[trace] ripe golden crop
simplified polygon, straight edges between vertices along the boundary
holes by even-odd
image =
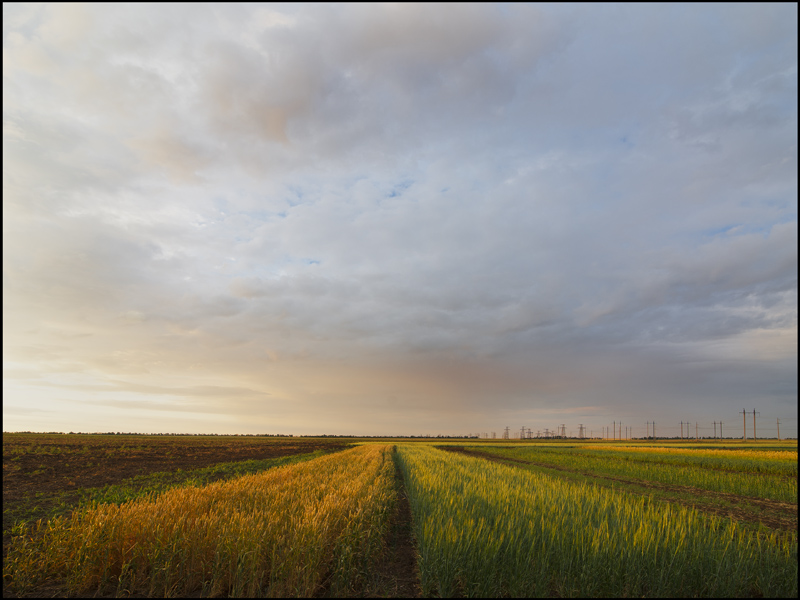
[[[34,530],[12,540],[4,575],[16,590],[49,579],[64,579],[73,593],[114,588],[117,592],[172,596],[200,591],[204,595],[262,596],[313,595],[325,584],[345,593],[357,584],[366,564],[382,551],[383,539],[395,501],[391,446],[364,446],[304,463],[201,487],[179,488],[119,505],[105,504],[73,514],[71,518],[39,523]]]

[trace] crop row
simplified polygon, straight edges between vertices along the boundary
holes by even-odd
[[[390,446],[365,446],[292,466],[199,487],[178,488],[120,504],[104,504],[72,514],[71,518],[56,518],[13,540],[4,567],[4,578],[20,591],[47,580],[64,580],[71,594],[95,590],[115,590],[117,594],[145,593],[149,595],[172,596],[189,594],[247,596],[310,596],[329,585],[332,593],[347,594],[357,587],[366,566],[380,553],[394,503],[394,471]]]
[[[607,457],[612,459],[694,466],[718,470],[726,470],[736,472],[767,473],[792,477],[797,477],[797,452],[785,451],[736,451],[655,447],[606,446],[600,447],[583,446],[566,451],[570,453]]]
[[[473,448],[479,451],[503,458],[508,458],[603,475],[620,476],[672,485],[688,486],[708,490],[793,503],[797,503],[797,479],[793,477],[747,472],[734,472],[684,463],[669,463],[669,456],[654,454],[630,453],[615,451],[586,451],[572,452],[567,449],[560,450],[529,446],[509,448]],[[683,460],[689,457],[681,457],[676,460]]]
[[[483,597],[509,596],[707,596],[794,595],[797,590],[797,537],[758,536],[739,530],[734,523],[700,516],[693,510],[658,503],[590,485],[565,482],[547,476],[425,447],[400,447],[399,458],[410,500],[419,552],[419,568],[423,595]]]
[[[321,449],[307,454],[297,454],[277,458],[257,459],[220,463],[207,467],[185,471],[181,469],[174,471],[163,471],[127,478],[119,483],[95,488],[84,488],[77,491],[81,506],[109,503],[120,504],[152,492],[159,493],[177,487],[196,487],[215,482],[237,478],[243,475],[259,473],[274,468],[296,464],[318,458],[325,454]]]
[[[14,592],[29,592],[41,583],[63,584],[68,593],[229,596],[343,596],[361,593],[382,551],[396,506],[394,457],[403,474],[411,505],[422,595],[485,597],[514,596],[797,596],[797,535],[754,534],[730,521],[704,516],[692,510],[588,484],[579,484],[484,460],[442,452],[429,446],[406,444],[393,453],[392,446],[369,445],[218,483],[199,477],[193,486],[166,490],[119,503],[101,504],[39,524],[14,536],[4,566],[4,578]],[[531,447],[492,449],[500,455],[526,457],[556,455]],[[563,455],[572,460],[627,465],[626,475],[639,463],[585,455]],[[221,474],[221,466],[202,470],[203,478]],[[674,469],[683,467],[642,463],[642,467]],[[245,463],[236,468],[251,469],[260,465]]]
[[[585,445],[579,447],[585,449],[614,450],[619,451],[645,453],[652,453],[663,455],[706,456],[710,457],[754,459],[760,462],[765,461],[776,461],[797,463],[798,454],[796,445],[777,448],[769,447],[736,447],[724,446],[713,448],[702,446],[693,447],[648,445],[644,446],[636,445],[604,445],[600,447]]]

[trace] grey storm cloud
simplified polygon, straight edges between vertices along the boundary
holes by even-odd
[[[4,355],[8,404],[42,420],[66,407],[105,407],[104,420],[126,405],[129,413],[189,411],[230,418],[219,427],[300,430],[310,414],[336,431],[409,432],[416,427],[474,429],[492,415],[506,419],[584,415],[600,422],[610,414],[669,418],[673,409],[693,408],[699,418],[737,410],[745,399],[790,418],[796,411],[797,259],[797,23],[795,5],[532,6],[528,5],[36,5],[7,4],[3,6],[4,84]]]

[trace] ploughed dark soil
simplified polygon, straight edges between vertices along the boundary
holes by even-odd
[[[116,483],[130,477],[164,471],[187,470],[206,467],[220,463],[256,459],[276,458],[322,450],[333,451],[348,447],[344,442],[287,438],[203,436],[107,436],[73,435],[50,436],[17,434],[12,436],[4,435],[3,454],[3,503],[36,493],[49,494],[86,488],[94,488]]]
[[[617,482],[641,488],[641,492],[626,487],[625,492],[647,495],[647,489],[680,494],[684,497],[657,497],[659,501],[668,502],[694,508],[699,511],[746,522],[759,523],[769,528],[784,531],[796,531],[798,524],[798,505],[777,501],[706,490],[690,486],[671,485],[636,479],[632,479],[583,471],[550,464],[511,458],[499,457],[457,446],[437,446],[439,449],[506,464],[513,463],[543,467],[559,471],[576,473],[588,477]],[[691,496],[701,499],[715,498],[723,501],[728,505],[715,505],[697,501],[692,501]]]
[[[79,489],[100,487],[121,482],[127,478],[159,472],[186,471],[222,463],[255,459],[277,458],[321,450],[333,452],[350,446],[342,441],[283,437],[213,436],[172,436],[3,434],[3,542],[4,556],[10,539],[8,529],[16,518],[17,508],[36,505],[44,509],[58,504],[61,498],[76,500]]]

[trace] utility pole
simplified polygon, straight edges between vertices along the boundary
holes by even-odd
[[[759,414],[759,416],[761,412],[757,413],[754,408],[753,413],[753,430],[754,432],[753,437],[754,441],[757,439],[756,434],[756,415]]]
[[[680,438],[682,441],[683,437],[683,421],[680,422],[681,430]]]
[[[698,432],[698,424],[696,421],[696,441],[699,441]]]
[[[612,429],[614,438],[612,439],[616,440],[616,421],[612,421]]]
[[[509,428],[510,427],[506,426],[504,431],[503,438],[504,439],[508,440],[509,438]]]
[[[743,442],[746,442],[746,410],[743,409]]]
[[[714,428],[714,439],[716,440],[717,437],[716,432],[716,421],[713,422]]]
[[[649,427],[650,421],[646,422],[646,439],[649,439]]]
[[[779,417],[776,421],[777,425],[777,433],[778,441],[780,441],[781,440],[780,435],[779,424],[780,426]]]
[[[723,422],[721,421],[719,422],[720,426],[720,441],[722,440],[723,436]]]
[[[655,421],[653,421],[652,424],[653,436],[654,441],[656,437],[655,430]]]

